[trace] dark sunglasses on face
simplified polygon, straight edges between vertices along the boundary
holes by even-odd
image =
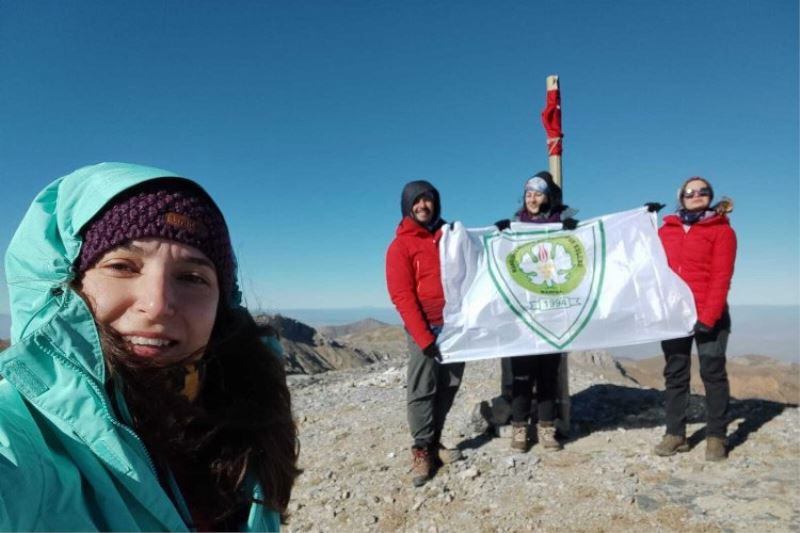
[[[706,187],[703,187],[699,189],[693,189],[689,188],[685,189],[682,193],[683,198],[691,198],[699,196],[700,197],[706,197],[710,196],[710,188]]]

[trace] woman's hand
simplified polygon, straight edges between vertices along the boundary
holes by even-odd
[[[648,208],[648,212],[653,212],[657,213],[658,212],[665,207],[665,204],[660,203],[656,202],[648,202],[643,205]]]
[[[494,223],[494,224],[499,231],[502,231],[510,228],[510,220],[508,219],[503,219]]]
[[[693,328],[694,332],[697,333],[702,333],[707,334],[712,332],[713,328],[712,326],[709,326],[699,320],[697,320]]]
[[[562,229],[567,230],[574,230],[578,227],[579,221],[575,219],[570,217],[571,218],[567,218],[562,221]]]

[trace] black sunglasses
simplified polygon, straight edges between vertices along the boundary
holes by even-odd
[[[711,193],[710,188],[706,187],[703,187],[699,189],[693,189],[689,188],[685,189],[682,193],[683,198],[692,198],[697,196],[704,197],[708,197]]]

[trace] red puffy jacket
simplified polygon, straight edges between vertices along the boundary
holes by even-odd
[[[720,319],[727,304],[727,296],[733,275],[737,244],[735,233],[726,216],[715,215],[692,224],[686,231],[678,215],[667,215],[658,233],[665,250],[669,266],[689,285],[694,297],[699,321],[711,327]]]
[[[429,327],[443,324],[444,291],[441,282],[438,244],[442,233],[440,228],[433,234],[406,215],[397,228],[396,236],[388,248],[386,258],[386,278],[389,295],[404,323],[406,329],[420,348],[423,349],[435,341],[435,336]]]

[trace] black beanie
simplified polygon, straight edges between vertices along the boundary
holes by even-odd
[[[439,193],[435,187],[427,181],[421,180],[408,182],[404,187],[401,196],[401,212],[403,217],[411,215],[411,211],[416,200],[423,194],[430,194],[434,204],[433,221],[438,221],[440,217],[441,209]]]

